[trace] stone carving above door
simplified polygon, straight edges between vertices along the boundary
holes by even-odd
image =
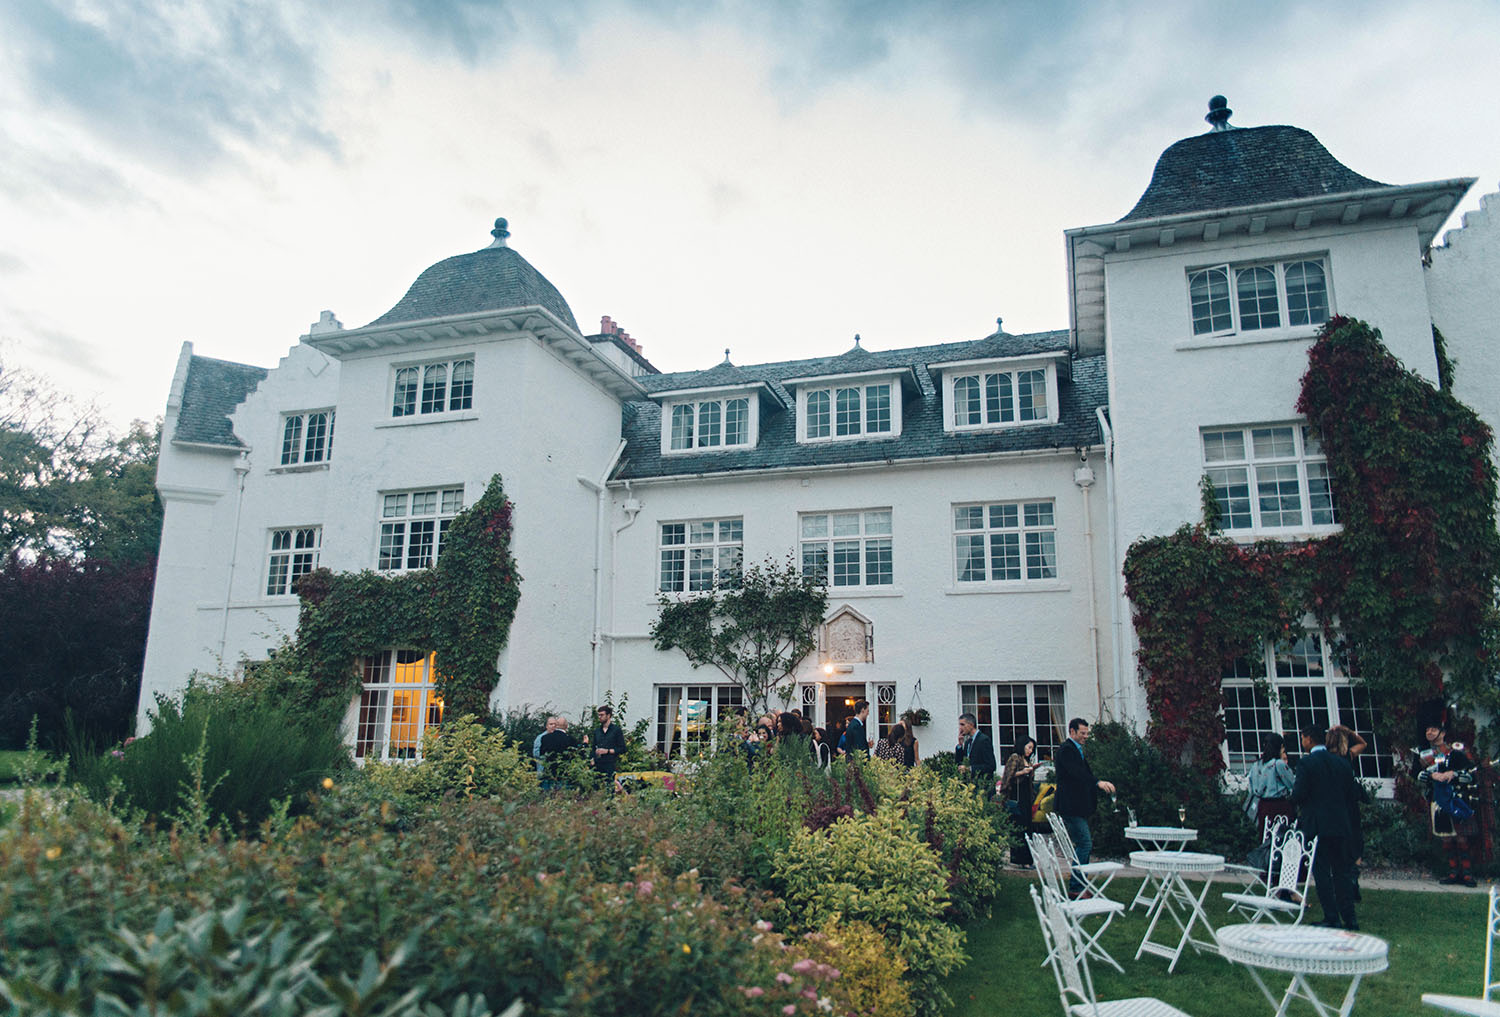
[[[823,660],[833,663],[869,663],[874,661],[874,626],[869,619],[848,605],[844,605],[836,610],[822,625],[819,635],[819,647]]]

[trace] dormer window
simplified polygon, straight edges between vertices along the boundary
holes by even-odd
[[[670,426],[668,449],[672,451],[741,447],[750,446],[750,399],[745,396],[669,404]]]
[[[914,381],[886,370],[834,377],[828,376],[788,380],[785,384],[797,392],[797,438],[800,443],[813,443],[894,438],[900,435],[903,381],[914,390]]]
[[[808,441],[889,435],[893,429],[892,414],[891,382],[858,386],[841,386],[807,391],[805,399],[806,437]]]
[[[1021,361],[1015,360],[932,365],[943,373],[947,411],[944,416],[946,431],[971,431],[1056,422],[1058,418],[1057,385],[1057,367],[1054,361],[1030,358]]]

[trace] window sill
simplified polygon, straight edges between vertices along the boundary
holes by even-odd
[[[977,434],[986,434],[1022,428],[1043,427],[1056,425],[1060,420],[1050,417],[1042,420],[1031,420],[1015,422],[1005,422],[993,424],[971,425],[958,426],[949,422],[945,423],[944,428],[945,433],[954,435]]]
[[[1222,530],[1221,534],[1240,544],[1251,544],[1264,540],[1275,540],[1289,542],[1303,542],[1328,537],[1342,532],[1342,524],[1309,528],[1281,530]]]
[[[888,433],[883,432],[875,434],[863,434],[843,436],[815,437],[798,436],[798,444],[812,446],[869,442],[892,441],[900,438],[900,432]]]
[[[266,472],[270,475],[311,473],[329,470],[329,461],[309,464],[292,464],[270,467]]]
[[[949,587],[944,594],[952,596],[987,594],[1012,594],[1068,592],[1071,588],[1070,584],[1064,582],[1047,580],[1032,581],[992,582],[961,584]]]
[[[904,596],[904,590],[894,586],[828,586],[826,590],[830,600],[848,598],[873,598],[896,597]]]
[[[732,452],[743,452],[753,450],[755,445],[748,443],[732,445],[720,445],[678,449],[662,448],[662,455],[667,457],[676,456],[685,456],[699,454],[714,454]]]
[[[1313,340],[1324,325],[1320,324],[1315,326],[1301,326],[1213,336],[1197,336],[1175,343],[1175,350],[1184,351],[1299,341]]]
[[[378,429],[383,428],[403,427],[461,421],[477,420],[479,416],[475,410],[440,413],[422,414],[387,419],[373,425]]]

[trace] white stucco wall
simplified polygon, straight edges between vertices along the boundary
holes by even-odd
[[[1500,429],[1500,383],[1493,365],[1500,334],[1500,192],[1483,196],[1480,209],[1464,215],[1462,227],[1445,234],[1443,246],[1434,249],[1425,276],[1433,321],[1445,337],[1449,354],[1456,364],[1453,394],[1476,411],[1492,429]]]
[[[1164,534],[1201,519],[1200,478],[1204,470],[1200,428],[1298,420],[1295,406],[1316,326],[1216,339],[1192,337],[1187,270],[1222,262],[1282,261],[1301,256],[1323,256],[1327,269],[1332,313],[1363,319],[1379,329],[1387,346],[1408,368],[1436,382],[1437,374],[1417,232],[1414,225],[1373,223],[1229,238],[1107,254],[1106,258],[1106,316],[1110,417],[1115,437],[1118,568],[1135,539]],[[1126,625],[1120,665],[1125,675],[1134,675],[1134,635]],[[1120,618],[1130,619],[1130,609],[1121,589]]]
[[[874,663],[855,664],[852,673],[823,676],[815,653],[801,667],[798,681],[836,685],[866,683],[871,699],[876,683],[895,683],[897,713],[911,705],[916,682],[922,680],[920,701],[933,715],[933,726],[918,734],[929,751],[952,747],[960,682],[1066,683],[1068,712],[1098,716],[1094,650],[1090,645],[1090,582],[1100,582],[1095,597],[1101,616],[1095,632],[1105,696],[1110,694],[1106,585],[1099,578],[1106,562],[1102,473],[1089,494],[1093,528],[1092,561],[1085,535],[1084,495],[1072,477],[1079,458],[1070,450],[978,461],[829,470],[736,479],[721,478],[631,484],[642,512],[622,533],[616,550],[610,683],[616,693],[629,691],[632,716],[655,716],[655,686],[674,684],[719,684],[725,680],[713,669],[693,670],[679,651],[657,652],[646,637],[657,613],[658,539],[660,523],[727,516],[743,517],[746,564],[784,558],[799,547],[799,513],[891,508],[894,586],[874,592],[829,591],[830,614],[847,603],[874,623]],[[957,503],[1054,499],[1057,529],[1058,580],[978,591],[955,582],[953,507]],[[620,507],[625,493],[616,487],[612,510],[616,525],[626,521]]]
[[[335,359],[299,343],[231,416],[236,435],[247,445],[243,498],[238,497],[234,453],[167,446],[158,475],[167,511],[142,703],[149,708],[152,692],[180,690],[192,670],[230,672],[239,660],[260,658],[283,637],[296,634],[298,598],[265,594],[271,530],[322,525],[321,565],[342,572],[376,567],[382,492],[463,486],[466,506],[480,497],[493,474],[500,473],[515,510],[514,556],[523,579],[521,599],[494,699],[499,704],[582,699],[588,692],[592,669],[593,574],[598,497],[576,478],[602,479],[619,439],[620,402],[525,332],[461,341],[383,348]],[[389,415],[393,365],[472,355],[475,360],[473,408],[459,413],[394,419]],[[336,411],[332,452],[326,464],[290,470],[279,466],[283,414],[334,407]]]

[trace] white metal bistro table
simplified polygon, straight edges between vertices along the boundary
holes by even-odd
[[[1203,907],[1215,875],[1223,870],[1226,861],[1222,855],[1180,851],[1137,851],[1130,854],[1131,865],[1146,870],[1149,878],[1156,878],[1161,884],[1149,911],[1150,922],[1134,958],[1139,959],[1143,952],[1170,958],[1169,973],[1173,971],[1183,951],[1190,945],[1197,951],[1217,951],[1217,944],[1211,939],[1192,939],[1193,927],[1199,923],[1211,938],[1214,933]],[[1182,934],[1175,944],[1154,941],[1152,937],[1164,914],[1170,916]],[[1202,889],[1195,895],[1186,880],[1189,875],[1203,877]]]
[[[1310,1003],[1320,1017],[1348,1017],[1353,1008],[1361,979],[1364,975],[1387,970],[1388,943],[1372,935],[1314,926],[1278,926],[1263,924],[1238,924],[1220,928],[1216,934],[1221,955],[1231,962],[1245,965],[1266,998],[1275,1008],[1276,1017],[1284,1017],[1292,999],[1301,999]],[[1336,1008],[1322,1001],[1307,980],[1310,975],[1351,978],[1340,1007]],[[1258,969],[1292,973],[1291,981],[1279,1002],[1266,985]]]
[[[1123,829],[1124,836],[1142,845],[1145,850],[1162,851],[1173,850],[1182,851],[1197,835],[1196,829],[1182,827],[1129,825]],[[1161,880],[1148,874],[1139,887],[1127,910],[1132,910],[1138,906],[1143,906],[1149,914],[1161,887]]]

